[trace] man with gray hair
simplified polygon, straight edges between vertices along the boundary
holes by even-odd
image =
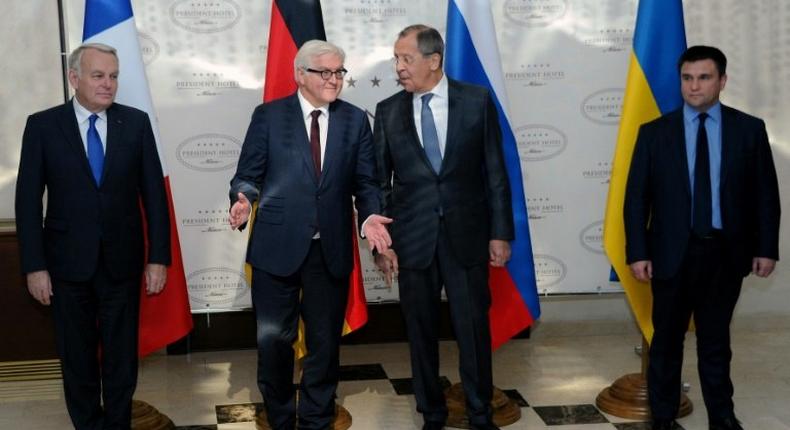
[[[385,224],[392,221],[378,214],[381,210],[376,181],[371,129],[366,112],[337,98],[343,85],[345,53],[338,47],[325,41],[313,40],[305,43],[298,51],[294,63],[297,91],[292,95],[260,105],[254,110],[230,190],[231,207],[229,219],[232,228],[243,228],[251,218],[252,202],[259,202],[248,245],[247,262],[253,267],[252,300],[257,320],[258,364],[258,384],[263,397],[269,423],[273,429],[317,429],[329,429],[335,410],[334,398],[339,376],[339,347],[353,262],[353,208],[357,208],[360,228],[370,247],[383,253],[391,243]],[[299,316],[304,320],[307,355],[304,361],[297,406],[292,378],[294,363],[293,343],[296,339]]]
[[[157,294],[165,287],[166,265],[170,263],[170,238],[168,208],[162,171],[149,119],[146,113],[114,102],[118,84],[119,65],[115,49],[104,44],[86,44],[76,48],[69,58],[68,79],[76,94],[69,102],[29,116],[24,132],[16,190],[16,220],[21,262],[30,294],[43,305],[52,305],[58,354],[61,358],[66,404],[75,429],[129,429],[131,424],[131,403],[137,380],[138,322],[141,276],[145,276],[147,294]],[[140,207],[139,202],[143,203],[147,225],[147,262]],[[42,196],[46,190],[46,218],[42,217]]]

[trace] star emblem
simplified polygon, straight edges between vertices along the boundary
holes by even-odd
[[[354,80],[350,75],[346,82],[348,83],[349,87],[355,87],[357,80]]]
[[[371,80],[372,86],[373,87],[380,87],[379,83],[380,85],[381,80],[376,77],[378,76],[373,76],[375,77]]]

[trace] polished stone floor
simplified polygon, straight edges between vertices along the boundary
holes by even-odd
[[[621,375],[639,371],[640,359],[635,350],[640,344],[640,337],[630,322],[543,323],[535,328],[532,338],[511,341],[494,354],[494,383],[521,404],[522,420],[505,428],[509,430],[526,429],[593,430],[613,429],[628,430],[648,429],[646,425],[602,413],[594,406],[596,394]],[[182,356],[152,355],[141,362],[139,386],[135,398],[148,402],[169,416],[180,429],[254,429],[253,417],[261,399],[255,384],[256,353],[251,350],[194,353]],[[733,377],[735,384],[736,413],[748,430],[790,430],[790,320],[786,318],[748,318],[733,325]],[[416,412],[411,388],[408,348],[402,343],[345,346],[342,349],[343,376],[338,391],[339,402],[353,415],[353,429],[417,429],[422,423]],[[0,383],[0,429],[28,429],[45,430],[70,428],[59,380],[48,381]],[[689,386],[688,395],[696,407],[692,415],[678,420],[684,430],[706,430],[707,426],[696,370],[694,335],[688,334],[683,377]],[[449,382],[458,382],[457,351],[453,342],[443,342],[441,346],[441,372]]]

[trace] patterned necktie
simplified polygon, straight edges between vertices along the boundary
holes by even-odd
[[[442,157],[439,144],[439,140],[432,111],[429,105],[429,102],[433,96],[432,92],[422,95],[421,123],[422,139],[423,147],[434,171],[438,174],[440,170],[442,161]]]
[[[100,185],[103,170],[104,160],[104,151],[100,137],[95,125],[98,116],[96,114],[92,114],[89,118],[90,123],[87,134],[87,151],[88,159],[96,184]]]
[[[698,115],[699,120],[696,147],[696,157],[695,162],[693,210],[692,229],[695,234],[700,237],[705,237],[710,235],[712,228],[712,211],[711,188],[709,154],[708,141],[705,124],[708,114],[703,112]]]
[[[320,132],[318,118],[321,114],[321,110],[314,110],[311,114],[312,118],[310,134],[310,140],[312,156],[315,168],[316,176],[320,176],[321,172],[321,159],[320,136]]]

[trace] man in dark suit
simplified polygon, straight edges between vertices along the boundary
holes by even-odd
[[[72,101],[29,116],[24,133],[16,192],[16,220],[22,266],[31,295],[43,304],[53,306],[58,351],[61,358],[66,404],[76,429],[129,429],[131,417],[131,402],[137,379],[138,318],[141,275],[145,274],[148,294],[159,293],[164,286],[170,255],[168,206],[161,167],[149,118],[144,112],[113,102],[117,90],[118,62],[115,49],[101,44],[87,44],[77,48],[69,57],[68,80],[76,92]],[[144,207],[147,224],[148,260],[144,262],[145,255],[140,200]],[[46,218],[42,220],[42,195],[46,189]]]
[[[294,63],[298,91],[293,95],[258,106],[254,112],[241,153],[236,174],[231,182],[230,224],[234,228],[244,227],[251,210],[251,202],[258,201],[259,205],[248,247],[247,262],[253,266],[252,297],[258,324],[258,384],[263,396],[269,422],[273,429],[293,429],[298,416],[298,429],[328,429],[335,411],[334,398],[339,376],[339,343],[344,320],[350,273],[353,267],[353,205],[357,210],[362,232],[371,247],[383,252],[391,243],[385,225],[392,220],[376,214],[381,211],[369,121],[364,111],[337,98],[343,86],[345,53],[338,46],[314,39],[305,43],[298,51]],[[307,351],[297,405],[292,381],[294,358],[292,344],[296,338],[299,316],[304,320]]]
[[[374,132],[379,179],[385,207],[384,213],[394,219],[391,229],[393,248],[376,256],[377,263],[388,277],[398,271],[400,299],[408,333],[417,410],[423,414],[426,429],[442,429],[448,413],[439,378],[438,334],[441,290],[444,285],[450,307],[452,322],[460,352],[460,372],[472,429],[493,429],[491,403],[492,395],[491,344],[488,314],[491,300],[488,285],[488,264],[503,266],[511,256],[509,242],[514,236],[509,187],[501,146],[501,134],[494,102],[486,89],[446,78],[442,71],[444,44],[436,29],[420,25],[406,27],[399,35],[394,48],[394,62],[403,91],[379,103],[376,109]]]
[[[684,336],[693,312],[696,331],[699,375],[711,429],[741,429],[732,402],[733,386],[729,375],[731,355],[729,326],[744,278],[750,271],[760,277],[769,276],[778,260],[778,235],[780,212],[777,179],[764,121],[719,103],[719,94],[726,84],[726,56],[715,47],[695,46],[688,49],[678,61],[684,107],[642,126],[638,136],[627,183],[624,212],[627,260],[635,277],[644,282],[650,281],[653,297],[652,318],[655,330],[651,345],[648,375],[649,396],[654,429],[671,429],[678,411]]]

